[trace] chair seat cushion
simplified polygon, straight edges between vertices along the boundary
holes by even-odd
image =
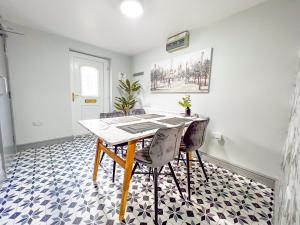
[[[135,155],[135,160],[139,162],[139,163],[146,164],[151,164],[152,162],[151,157],[150,159],[149,151],[150,147],[148,146],[144,148],[143,149],[136,152]]]

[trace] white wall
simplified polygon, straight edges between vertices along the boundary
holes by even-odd
[[[117,88],[118,73],[121,71],[131,75],[131,57],[65,38],[47,33],[15,25],[16,24],[8,24],[14,29],[25,34],[24,36],[13,35],[9,35],[8,42],[8,53],[11,83],[11,87],[16,135],[18,145],[69,136],[72,135],[70,87],[69,56],[69,48],[99,56],[110,58],[112,65],[112,98],[117,95]],[[43,126],[37,127],[31,124],[35,121],[43,122]]]
[[[144,105],[167,110],[183,110],[176,104],[183,94],[150,94],[150,77],[149,73],[151,64],[175,55],[179,55],[210,47],[214,47],[210,94],[192,94],[192,111],[209,116],[211,120],[208,130],[222,132],[225,138],[225,142],[223,146],[215,142],[209,137],[203,150],[213,156],[248,169],[273,177],[277,179],[280,172],[281,151],[286,136],[290,110],[290,105],[294,82],[298,50],[300,49],[300,28],[297,23],[300,19],[300,6],[299,1],[271,1],[236,15],[202,30],[195,30],[191,32],[190,48],[170,54],[165,52],[165,46],[137,55],[133,58],[133,72],[145,72],[144,76],[140,77],[144,90],[142,97]]]

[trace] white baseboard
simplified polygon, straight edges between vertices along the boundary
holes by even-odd
[[[39,142],[25,144],[19,145],[17,145],[17,150],[18,152],[31,148],[36,148],[44,146],[52,145],[53,144],[57,144],[72,140],[74,139],[74,136],[69,136],[67,137],[59,138],[48,140],[43,141]]]
[[[230,171],[238,174],[248,178],[255,181],[263,184],[273,189],[275,189],[275,185],[277,181],[276,179],[272,178],[254,171],[248,170],[250,169],[243,168],[239,166],[233,164],[209,155],[205,153],[201,153],[201,156],[203,160],[210,162],[214,164]]]

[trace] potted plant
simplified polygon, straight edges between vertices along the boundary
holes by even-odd
[[[191,104],[190,95],[186,95],[185,97],[182,97],[182,100],[178,102],[179,105],[185,108],[185,116],[191,116],[191,108],[190,110]]]
[[[119,88],[121,93],[121,97],[115,97],[116,102],[114,104],[115,108],[120,111],[124,112],[125,116],[129,115],[130,109],[132,109],[135,105],[137,101],[136,94],[137,93],[138,93],[141,88],[139,81],[137,81],[131,82],[131,81],[127,79],[125,80],[119,80]]]

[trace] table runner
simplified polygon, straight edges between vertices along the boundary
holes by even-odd
[[[142,115],[137,115],[135,116],[143,119],[152,119],[156,118],[165,117],[165,115],[155,114],[140,114]]]
[[[126,116],[122,117],[117,117],[102,119],[105,123],[109,124],[113,124],[124,123],[133,122],[141,120],[140,118],[133,117],[129,116]]]
[[[131,124],[129,125],[118,126],[116,127],[132,134],[140,133],[143,132],[147,131],[162,128],[167,126],[164,125],[151,122],[142,122],[140,123]]]
[[[172,118],[157,120],[159,122],[165,123],[173,125],[177,125],[181,123],[186,122],[192,121],[192,119],[184,118],[174,117]]]

